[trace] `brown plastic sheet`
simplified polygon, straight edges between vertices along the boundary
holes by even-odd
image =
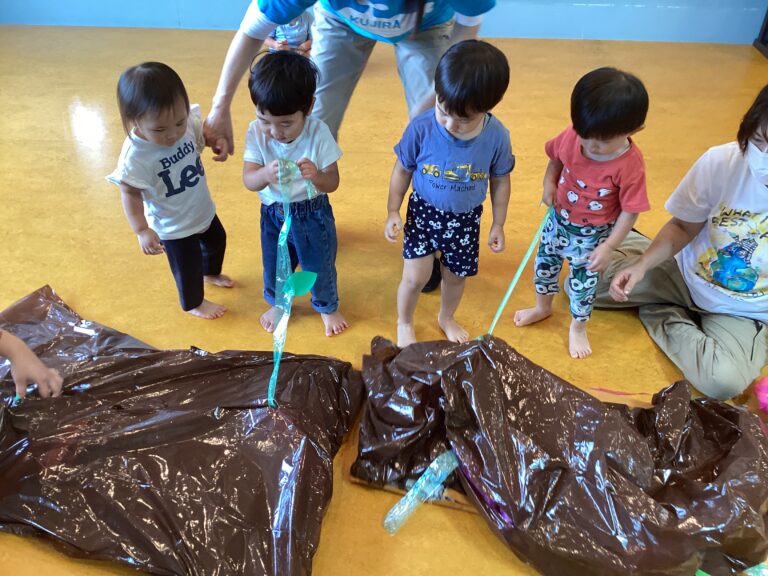
[[[688,385],[681,381],[654,395],[652,408],[636,409],[602,402],[524,358],[500,339],[489,336],[460,345],[443,342],[419,343],[401,351],[378,337],[362,366],[368,397],[361,420],[359,456],[352,469],[354,475],[372,484],[401,484],[418,477],[428,463],[445,448],[453,450],[460,463],[457,475],[465,490],[498,535],[524,560],[546,575],[611,576],[693,576],[700,567],[713,576],[733,575],[764,560],[768,551],[768,443],[758,418],[746,410],[708,399],[691,399]]]
[[[65,375],[65,395],[50,400],[31,397],[12,409],[13,388],[7,363],[0,368],[0,530],[46,536],[63,545],[67,553],[117,561],[155,574],[224,575],[309,575],[323,516],[332,493],[332,460],[361,404],[362,382],[347,362],[316,356],[283,356],[277,388],[278,410],[266,407],[267,386],[272,368],[272,352],[229,351],[211,354],[196,349],[158,351],[121,332],[83,320],[47,287],[27,296],[0,315],[0,325],[26,341],[50,365]]]

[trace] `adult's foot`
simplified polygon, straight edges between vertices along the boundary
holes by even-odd
[[[329,314],[320,313],[325,327],[325,332],[326,336],[333,336],[341,334],[345,329],[349,327],[348,323],[341,313],[338,310]]]
[[[187,312],[195,316],[206,319],[216,319],[222,317],[227,310],[225,306],[208,301],[204,299],[198,307],[188,310]]]
[[[235,286],[235,281],[228,276],[223,274],[217,275],[204,275],[204,282],[217,286],[227,288],[231,288]]]
[[[469,338],[469,334],[462,326],[457,323],[453,317],[446,317],[438,316],[438,324],[448,340],[457,343],[465,343]]]

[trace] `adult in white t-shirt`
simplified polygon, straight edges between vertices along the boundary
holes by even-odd
[[[667,201],[665,207],[672,217],[652,241],[633,232],[614,253],[613,261],[599,287],[597,307],[638,307],[641,321],[655,342],[681,370],[686,378],[704,394],[719,399],[728,399],[740,393],[758,376],[768,360],[768,89],[766,85],[742,120],[736,141],[708,149],[696,162]]]

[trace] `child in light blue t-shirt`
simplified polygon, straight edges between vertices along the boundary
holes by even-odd
[[[295,51],[304,56],[309,56],[311,45],[311,30],[313,19],[311,12],[307,11],[301,12],[301,15],[289,23],[277,26],[264,41],[265,46],[272,52],[283,50],[290,50]]]
[[[395,149],[397,160],[391,177],[385,237],[395,243],[403,224],[399,211],[411,180],[414,188],[409,200],[404,230],[403,275],[398,290],[397,346],[404,347],[416,341],[413,318],[420,292],[431,276],[434,258],[439,258],[443,280],[438,324],[449,340],[462,343],[468,339],[468,332],[453,318],[463,294],[466,277],[476,275],[478,270],[480,222],[484,201],[490,184],[493,218],[488,243],[493,252],[501,252],[505,247],[504,226],[510,192],[510,173],[514,166],[508,130],[489,112],[502,98],[509,84],[509,65],[503,53],[488,43],[475,40],[467,40],[454,45],[441,58],[435,74],[436,107],[413,119]]]

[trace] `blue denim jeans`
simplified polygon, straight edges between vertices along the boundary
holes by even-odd
[[[290,204],[291,226],[288,238],[288,245],[292,270],[296,269],[299,264],[302,270],[317,273],[317,279],[311,291],[311,304],[318,313],[332,313],[338,309],[337,275],[335,265],[337,241],[333,212],[326,193],[312,199]],[[262,204],[261,211],[261,236],[264,292],[264,299],[274,307],[275,299],[277,251],[278,235],[285,219],[283,203],[275,203],[269,206]]]

